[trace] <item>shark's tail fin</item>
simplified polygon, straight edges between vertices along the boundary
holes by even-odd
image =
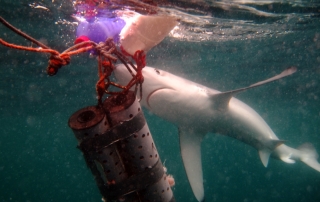
[[[297,149],[301,152],[301,155],[300,160],[306,164],[319,172],[320,172],[320,165],[318,161],[317,162],[318,156],[318,155],[314,147],[311,143],[306,143],[302,145]]]

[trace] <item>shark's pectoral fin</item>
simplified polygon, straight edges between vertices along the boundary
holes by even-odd
[[[187,175],[190,184],[193,192],[198,201],[204,201],[203,175],[202,171],[201,154],[201,143],[203,136],[199,136],[198,134],[195,134],[192,128],[179,128],[180,140],[180,146],[182,158]]]
[[[228,106],[230,99],[236,94],[247,90],[253,88],[266,84],[273,81],[278,80],[282,78],[290,75],[296,72],[298,68],[294,67],[289,67],[281,73],[275,76],[270,78],[263,81],[258,82],[247,87],[242,88],[225,92],[217,93],[210,95],[214,105],[213,107],[218,110],[226,110]]]
[[[266,149],[261,149],[263,150],[259,150],[259,155],[262,162],[265,167],[267,167],[269,159],[271,153],[270,151]]]
[[[233,93],[217,93],[219,94],[215,94],[211,96],[212,101],[213,105],[213,107],[214,109],[222,111],[228,109],[229,102],[233,95]]]

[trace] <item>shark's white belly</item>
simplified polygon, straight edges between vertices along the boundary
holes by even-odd
[[[294,160],[300,160],[320,172],[320,165],[317,160],[317,154],[314,148],[309,145],[305,145],[297,150],[284,145],[277,137],[258,113],[246,104],[235,98],[231,98],[231,96],[248,89],[271,82],[292,74],[296,71],[296,68],[292,67],[273,77],[246,87],[222,93],[185,79],[155,68],[145,67],[143,70],[144,81],[143,86],[143,95],[141,104],[158,116],[165,119],[179,127],[179,137],[181,154],[186,172],[192,189],[198,201],[203,201],[204,195],[201,161],[201,142],[204,135],[209,132],[217,133],[235,138],[248,144],[259,150],[259,156],[264,166],[268,166],[269,156],[271,155],[287,163],[294,163]],[[131,75],[123,65],[119,65],[114,72],[120,84],[125,85],[132,79]]]
[[[259,150],[259,149],[267,147],[273,150],[270,140],[278,140],[277,136],[276,136],[261,116],[250,107],[236,98],[232,98],[229,103],[229,107],[227,111],[214,110],[210,99],[205,90],[203,91],[199,91],[199,86],[192,91],[191,89],[182,93],[174,91],[170,89],[162,89],[155,92],[142,102],[143,105],[157,115],[173,123],[178,126],[189,126],[193,128],[198,128],[200,131],[216,133],[232,137],[249,144]],[[213,92],[219,92],[212,89],[209,89]]]

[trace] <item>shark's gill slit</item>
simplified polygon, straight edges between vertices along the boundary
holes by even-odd
[[[279,74],[267,79],[253,84],[246,87],[224,92],[215,90],[161,70],[155,69],[151,67],[144,67],[142,73],[144,77],[143,89],[141,104],[154,114],[174,124],[179,128],[180,144],[180,149],[183,162],[190,185],[193,192],[198,201],[204,201],[204,196],[203,179],[201,157],[201,142],[206,133],[220,134],[228,136],[243,142],[253,147],[258,151],[260,159],[264,166],[268,165],[270,155],[287,163],[292,163],[296,161],[301,161],[312,168],[320,172],[320,165],[317,159],[317,151],[311,146],[307,146],[297,149],[292,148],[284,144],[285,142],[278,138],[266,122],[256,111],[246,104],[232,96],[245,91],[281,79],[290,75],[297,71],[297,67],[290,67]],[[117,79],[125,84],[132,78],[120,69],[123,69],[120,64],[115,70],[115,75]]]

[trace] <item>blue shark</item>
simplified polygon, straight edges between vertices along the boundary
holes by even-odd
[[[281,73],[271,78],[251,85],[247,87],[225,92],[218,91],[177,76],[165,71],[155,68],[149,67],[145,67],[142,72],[144,77],[142,92],[141,104],[156,115],[174,124],[179,128],[180,149],[184,166],[190,185],[195,196],[198,201],[204,201],[204,196],[203,177],[201,159],[201,144],[202,140],[207,133],[212,133],[225,135],[239,140],[253,147],[258,150],[259,156],[264,166],[267,167],[270,155],[287,163],[294,163],[297,161],[301,161],[316,170],[320,172],[320,165],[317,160],[318,156],[317,152],[311,144],[307,143],[296,149],[290,147],[284,144],[284,141],[280,140],[260,115],[248,105],[233,97],[236,94],[268,83],[285,77],[295,73],[297,69],[293,67],[288,68]],[[125,85],[133,78],[124,65],[118,65],[114,70],[115,76],[120,84]]]

